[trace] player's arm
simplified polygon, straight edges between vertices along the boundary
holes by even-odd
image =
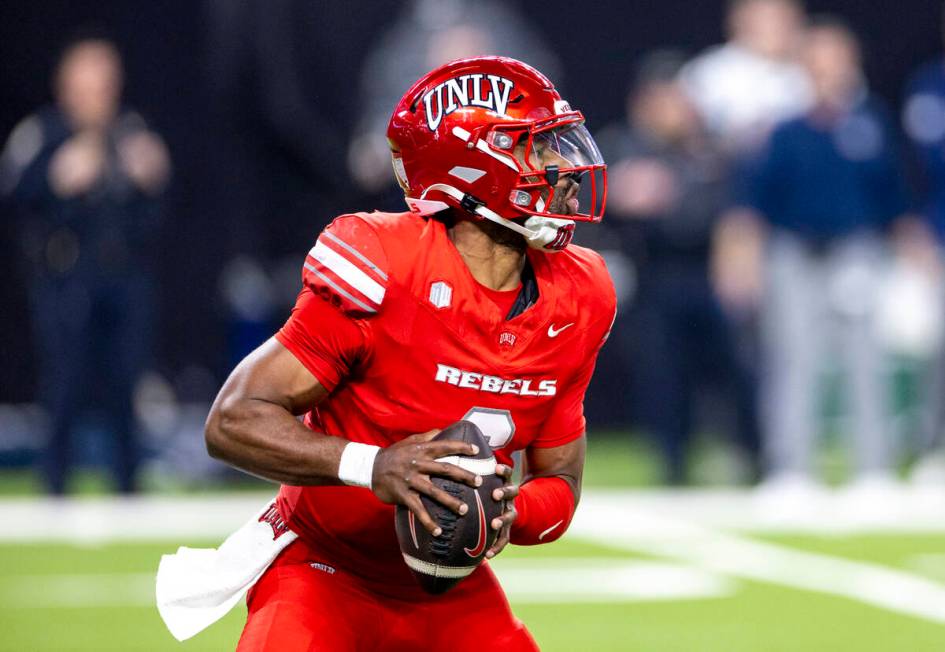
[[[342,485],[340,468],[346,448],[351,445],[362,451],[370,447],[314,432],[302,424],[295,416],[310,410],[328,395],[328,391],[306,367],[278,340],[271,338],[241,362],[226,381],[210,410],[205,429],[206,444],[210,455],[246,472],[272,481],[293,485]],[[430,475],[438,475],[475,486],[481,483],[481,478],[456,466],[434,461],[444,456],[476,454],[470,445],[461,442],[429,441],[435,432],[407,438],[386,448],[373,451],[373,463],[365,468],[369,476],[361,485],[371,488],[383,502],[405,504],[435,536],[439,528],[424,508],[418,496],[424,494],[462,515],[467,511],[466,505],[430,483]]]
[[[512,469],[505,465],[497,465],[497,473],[505,477],[507,482],[503,488],[494,490],[493,499],[509,501],[510,508],[500,517],[493,520],[492,527],[501,531],[497,541],[486,555],[491,558],[500,552],[510,541],[519,545],[531,545],[550,542],[559,538],[568,527],[580,499],[582,478],[586,451],[586,438],[582,433],[580,437],[562,445],[547,448],[529,447],[524,452],[521,486],[511,483]]]
[[[520,545],[532,545],[551,542],[559,538],[569,526],[580,498],[586,447],[585,421],[583,407],[585,394],[593,373],[598,353],[606,340],[614,320],[613,316],[596,322],[588,331],[590,353],[565,385],[566,391],[558,396],[542,428],[542,433],[525,449],[522,480],[520,488],[511,482],[512,468],[497,464],[497,473],[505,478],[507,484],[494,492],[493,499],[507,501],[507,507],[502,516],[493,520],[492,527],[501,531],[494,546],[487,553],[488,558],[495,556],[510,542]],[[611,283],[610,291],[605,295],[608,301],[599,314],[615,316],[616,302]],[[609,284],[609,276],[604,281]]]
[[[231,374],[221,389],[210,410],[205,429],[206,444],[210,455],[246,472],[273,481],[293,485],[341,484],[337,474],[341,454],[347,442],[339,438],[317,436],[294,417],[317,405],[329,393],[308,370],[275,338],[271,338],[242,361]]]

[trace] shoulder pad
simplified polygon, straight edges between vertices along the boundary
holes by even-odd
[[[332,303],[344,312],[356,316],[368,316],[376,313],[381,309],[388,282],[388,260],[375,229],[359,216],[350,215],[337,218],[324,230],[306,257],[302,273],[303,284],[318,295]]]

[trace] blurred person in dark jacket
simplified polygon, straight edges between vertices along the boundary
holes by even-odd
[[[909,258],[921,264],[911,266],[934,285],[938,300],[937,307],[941,311],[943,295],[943,272],[945,268],[945,56],[941,55],[920,67],[908,80],[903,106],[902,123],[920,172],[920,189],[918,205],[923,221],[912,229],[912,250],[924,255],[914,255]],[[926,390],[920,447],[925,459],[917,466],[914,477],[935,479],[939,482],[945,481],[945,353],[940,330],[931,371],[924,384]],[[939,23],[945,37],[945,6]]]
[[[940,241],[945,243],[945,57],[941,56],[921,66],[910,78],[907,84],[903,106],[903,127],[919,163],[922,176],[922,190],[919,203],[921,210]],[[945,9],[942,18],[943,37],[945,35]]]
[[[764,289],[761,308],[764,378],[765,439],[772,471],[769,487],[806,490],[813,478],[813,447],[819,428],[819,384],[827,362],[837,361],[845,373],[857,478],[865,484],[888,481],[892,463],[889,399],[883,352],[876,329],[879,290],[889,253],[887,237],[896,219],[904,217],[908,201],[894,134],[886,110],[869,92],[862,72],[859,42],[849,27],[834,18],[814,20],[805,37],[803,58],[814,87],[814,104],[804,116],[782,123],[773,133],[765,153],[751,181],[751,204],[761,216],[765,232]]]
[[[81,38],[65,47],[54,77],[55,102],[23,120],[13,131],[3,152],[0,182],[24,218],[23,244],[33,268],[29,297],[39,371],[39,396],[51,419],[45,474],[51,493],[64,494],[73,452],[69,443],[79,412],[93,390],[101,393],[103,409],[118,444],[114,464],[117,486],[122,493],[134,491],[137,460],[132,392],[149,352],[152,323],[150,267],[159,215],[158,201],[171,169],[165,145],[138,114],[121,104],[123,74],[121,58],[114,44],[102,38]]]
[[[613,331],[631,371],[635,410],[644,427],[656,437],[665,459],[665,480],[676,485],[687,481],[687,454],[700,397],[711,385],[723,389],[735,410],[737,439],[754,479],[758,474],[759,444],[752,380],[736,349],[732,328],[715,296],[709,280],[708,265],[712,228],[729,201],[726,164],[710,146],[700,119],[677,78],[684,58],[674,52],[659,52],[644,61],[627,101],[627,122],[610,128],[599,138],[610,166],[609,226],[617,231],[623,250],[638,269],[638,285],[631,311]]]

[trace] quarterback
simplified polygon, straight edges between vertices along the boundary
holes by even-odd
[[[525,626],[517,620],[486,561],[448,593],[436,596],[423,593],[402,559],[394,529],[394,505],[405,505],[434,537],[441,531],[420,500],[422,494],[463,515],[469,507],[430,483],[434,475],[478,487],[482,478],[441,458],[476,453],[468,442],[431,441],[437,431],[463,418],[478,425],[494,450],[504,485],[490,497],[509,506],[490,526],[501,533],[486,557],[496,556],[508,542],[525,545],[554,541],[567,530],[579,498],[585,449],[584,394],[615,314],[615,290],[600,255],[570,243],[575,221],[600,221],[606,196],[606,169],[581,113],[571,108],[542,74],[524,63],[499,56],[454,61],[427,74],[409,89],[395,109],[388,130],[394,171],[410,210],[401,214],[357,213],[337,217],[318,237],[303,263],[301,291],[291,315],[277,334],[239,364],[219,393],[206,422],[206,442],[210,454],[252,474],[283,484],[267,520],[275,538],[287,530],[296,536],[259,577],[247,596],[248,618],[238,650],[537,650]],[[521,484],[512,483],[513,455],[520,450]]]

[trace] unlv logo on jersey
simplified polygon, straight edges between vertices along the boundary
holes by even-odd
[[[500,115],[505,115],[514,85],[512,81],[497,75],[469,74],[449,79],[436,86],[423,97],[427,123],[431,131],[435,131],[444,117],[462,107],[472,106],[490,109]]]

